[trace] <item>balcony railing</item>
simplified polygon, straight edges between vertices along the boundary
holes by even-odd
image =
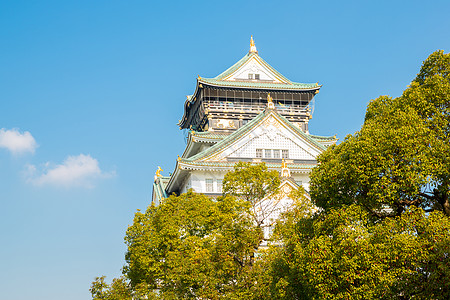
[[[241,113],[255,113],[257,114],[263,111],[268,105],[264,103],[255,103],[251,104],[241,103],[237,103],[225,101],[210,101],[205,104],[205,108],[212,112],[216,112],[220,111]],[[278,112],[284,115],[305,115],[307,112],[307,107],[303,106],[293,105],[274,104]]]

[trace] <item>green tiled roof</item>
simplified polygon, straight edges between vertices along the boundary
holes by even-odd
[[[218,80],[222,80],[237,70],[242,66],[249,60],[254,56],[266,67],[279,77],[281,80],[287,83],[292,83],[290,80],[285,77],[265,61],[256,53],[254,52],[249,52],[242,58],[232,66],[214,78],[214,79]]]
[[[286,89],[293,90],[316,89],[320,88],[319,83],[313,83],[309,84],[305,83],[298,83],[290,81],[261,58],[258,54],[253,52],[250,52],[247,54],[236,63],[225,71],[217,76],[213,78],[200,78],[199,81],[200,82],[212,85],[216,85],[230,87],[252,88],[269,89]],[[228,81],[224,80],[225,78],[233,73],[246,63],[249,60],[254,56],[266,67],[278,77],[283,83],[275,83],[259,81]]]
[[[229,133],[224,133],[207,131],[205,132],[192,131],[189,133],[191,133],[193,137],[197,137],[201,138],[206,139],[220,140],[223,139],[229,135],[231,134]]]
[[[169,182],[170,178],[171,177],[166,177],[162,176],[164,177],[159,177],[153,184],[153,190],[155,194],[156,198],[156,199],[158,203],[155,203],[155,205],[159,205],[159,204],[163,198],[167,198],[168,196],[165,189],[166,189],[167,183]]]
[[[263,89],[267,89],[274,90],[272,89],[291,90],[311,90],[318,89],[320,86],[316,83],[310,84],[291,82],[290,84],[282,83],[261,82],[255,81],[231,81],[219,80],[212,78],[200,78],[199,82],[215,86],[234,87],[244,88]]]
[[[305,133],[282,116],[275,110],[270,109],[266,109],[249,122],[237,130],[233,133],[226,137],[216,144],[193,156],[188,158],[182,158],[180,162],[189,162],[196,161],[200,159],[204,158],[213,153],[220,151],[225,148],[229,145],[248,132],[258,124],[259,124],[262,119],[272,112],[278,116],[289,128],[296,132],[307,140],[321,150],[326,150],[325,146],[320,143],[309,135]]]
[[[310,137],[316,140],[321,141],[337,141],[338,139],[337,140],[336,136],[329,137],[314,135],[310,135]]]
[[[236,163],[237,165],[238,161],[228,162],[218,162],[196,161],[182,161],[183,163],[187,165],[202,166],[223,167],[233,167]],[[291,163],[293,164],[288,164],[289,169],[293,170],[298,169],[311,169],[315,167],[317,165],[313,164],[305,164]],[[281,168],[281,163],[266,163],[267,168],[277,168],[277,169]],[[257,164],[260,162],[253,162],[251,163]]]
[[[186,159],[185,157],[182,161],[194,161],[201,158],[205,157],[210,154],[220,150],[224,148],[228,145],[233,142],[239,137],[243,135],[249,131],[256,124],[264,117],[267,110],[261,113],[249,122],[221,141],[213,146],[191,157]]]

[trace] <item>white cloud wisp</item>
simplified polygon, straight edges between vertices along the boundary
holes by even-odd
[[[34,138],[30,132],[26,131],[23,133],[19,132],[17,129],[7,130],[3,127],[0,131],[0,148],[5,148],[13,154],[21,154],[27,152],[34,153],[37,146],[37,144]]]
[[[48,162],[45,166],[45,170],[38,176],[36,168],[34,165],[29,165],[27,172],[28,181],[38,186],[50,185],[67,187],[80,186],[90,188],[94,187],[95,180],[112,177],[116,174],[113,172],[106,173],[100,169],[97,159],[93,158],[89,155],[81,154],[77,156],[68,156],[63,163],[50,168]]]

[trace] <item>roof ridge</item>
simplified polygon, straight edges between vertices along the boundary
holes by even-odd
[[[337,140],[337,137],[335,136],[324,136],[309,134],[312,138],[318,139],[322,139]]]
[[[321,87],[318,83],[300,83],[296,82],[284,83],[261,81],[257,82],[253,81],[230,81],[213,78],[201,78],[200,82],[214,86],[214,85],[221,86],[225,86],[245,88],[249,88],[274,89],[278,89],[295,90],[299,89],[310,90],[315,90]]]
[[[282,83],[287,84],[291,84],[295,83],[293,82],[279,72],[262,58],[263,57],[259,56],[257,52],[249,52],[237,62],[220,74],[212,79],[219,80],[223,81],[225,77],[226,77],[232,74],[237,70],[243,65],[248,62],[251,58],[255,57],[258,60],[266,67],[278,77],[281,79]]]
[[[308,134],[304,132],[299,128],[295,126],[288,120],[283,116],[277,112],[276,113],[277,117],[278,116],[290,126],[291,128],[292,129],[297,132],[318,147],[323,150],[326,150],[325,146],[321,144],[315,140]]]
[[[265,110],[259,114],[254,118],[246,124],[214,145],[195,155],[189,158],[182,159],[182,161],[193,161],[198,159],[207,155],[211,152],[216,152],[218,147],[219,149],[225,145],[222,144],[226,144],[230,140],[232,140],[247,132],[251,127],[266,115],[266,110]]]
[[[254,53],[248,52],[250,53],[248,53],[234,64],[223,72],[213,78],[217,80],[222,80],[222,78],[227,76],[236,70],[241,66],[247,61],[248,61],[251,56],[256,55],[258,54]]]
[[[303,137],[313,145],[321,150],[326,150],[326,147],[312,138],[309,134],[304,133],[301,129],[295,126],[288,120],[279,113],[278,113],[276,109],[267,109],[266,109],[249,122],[243,126],[214,145],[195,155],[188,158],[181,158],[181,161],[190,162],[206,157],[210,154],[221,150],[228,145],[229,141],[235,140],[235,139],[240,137],[244,134],[248,132],[252,127],[262,119],[272,112],[274,113],[274,115],[279,117],[281,121],[285,123],[293,130]]]

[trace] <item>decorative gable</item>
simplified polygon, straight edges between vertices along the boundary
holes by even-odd
[[[287,83],[280,80],[278,76],[274,72],[264,65],[257,55],[253,55],[250,59],[234,72],[223,80],[230,81],[240,81],[257,80],[275,83]]]
[[[252,129],[242,136],[238,137],[227,146],[217,152],[212,156],[203,157],[202,161],[225,161],[229,158],[270,158],[279,159],[283,158],[301,160],[315,160],[318,155],[324,150],[298,131],[291,128],[284,122],[276,112],[272,111],[265,116],[264,118],[254,125]]]

